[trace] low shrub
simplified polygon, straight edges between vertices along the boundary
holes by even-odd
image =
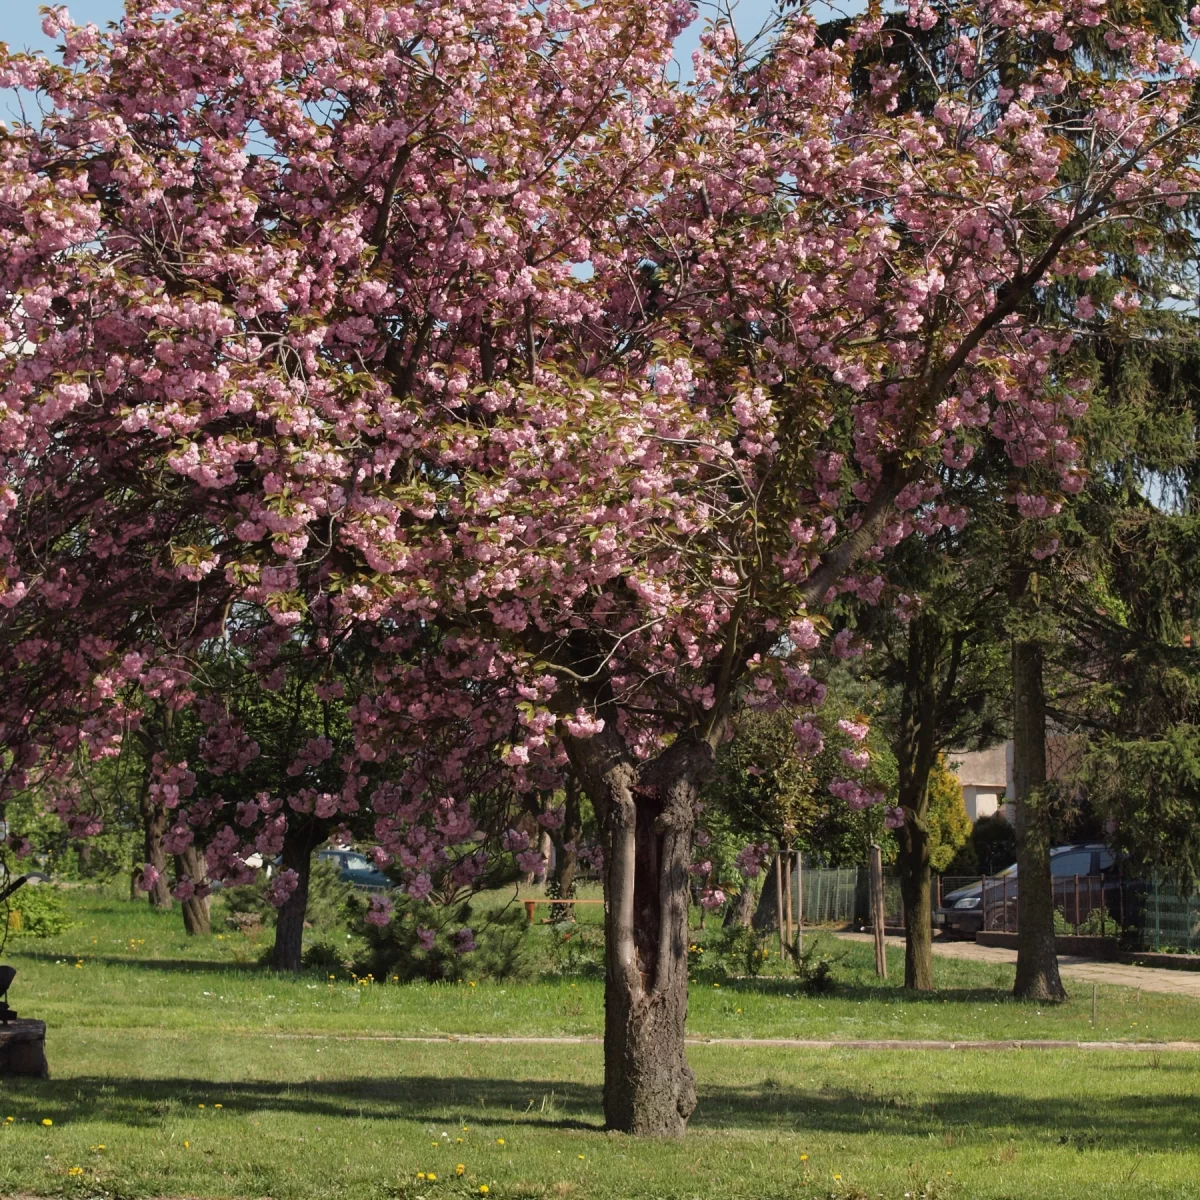
[[[604,973],[605,932],[603,926],[564,921],[549,926],[549,962],[545,974],[562,977],[602,978]]]
[[[65,932],[72,926],[66,895],[59,889],[49,885],[26,885],[11,898],[8,920],[9,931],[12,936],[42,938],[54,937]]]
[[[730,978],[758,976],[770,954],[767,944],[767,937],[750,926],[730,925],[710,934],[706,940],[692,942],[689,946],[688,959],[689,977],[694,980],[720,982]]]
[[[306,927],[327,938],[334,938],[348,931],[351,918],[345,903],[356,889],[342,881],[336,863],[317,860],[312,867],[305,921]],[[245,934],[256,925],[266,929],[274,927],[278,912],[267,900],[265,894],[266,880],[261,879],[254,883],[224,889],[221,894],[224,906],[226,926]]]
[[[485,914],[473,913],[471,901],[437,907],[415,903],[403,893],[394,892],[390,897],[395,905],[392,919],[383,927],[364,921],[371,898],[355,892],[346,902],[352,932],[365,946],[352,965],[355,974],[400,982],[419,980],[434,982],[466,978],[521,979],[536,973],[526,916],[523,909],[513,906]]]
[[[1105,936],[1118,938],[1136,935],[1137,929],[1133,925],[1124,930],[1102,907],[1094,907],[1077,927],[1067,917],[1062,909],[1055,909],[1054,916],[1055,934],[1060,935]]]
[[[795,943],[788,948],[796,975],[804,992],[811,995],[825,994],[834,990],[836,983],[832,971],[833,965],[846,957],[846,951],[835,955],[827,952],[821,938],[817,936],[810,939],[806,947],[801,950],[798,937]]]

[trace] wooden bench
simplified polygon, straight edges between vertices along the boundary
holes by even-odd
[[[36,1020],[17,1020],[7,1023],[0,1023],[0,1076],[12,1076],[21,1075],[48,1078],[49,1074],[45,1051],[46,1024]]]
[[[528,924],[533,925],[536,905],[551,905],[604,904],[604,899],[576,899],[572,898],[556,899],[547,897],[545,898],[523,898],[519,901],[524,904],[527,914]]]

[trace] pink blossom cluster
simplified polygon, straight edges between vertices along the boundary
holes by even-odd
[[[642,779],[629,803],[660,803],[652,767],[678,746],[719,746],[742,704],[820,706],[813,654],[852,658],[865,648],[849,629],[830,635],[820,609],[845,591],[874,604],[887,583],[873,564],[899,541],[961,526],[970,514],[944,502],[936,472],[964,469],[980,446],[1002,450],[1023,482],[1012,494],[1018,517],[1039,522],[1084,485],[1077,432],[1089,387],[1068,368],[1074,330],[1031,319],[1029,297],[1049,280],[1088,280],[1121,237],[1154,238],[1162,207],[1198,194],[1194,64],[1183,46],[1096,0],[913,0],[906,17],[913,31],[947,30],[946,52],[929,60],[930,111],[906,104],[900,75],[881,64],[856,88],[862,62],[886,63],[896,35],[872,8],[830,44],[804,7],[786,13],[767,52],[747,63],[724,24],[704,33],[688,86],[671,82],[672,47],[693,6],[598,0],[523,5],[500,0],[297,0],[284,6],[184,0],[170,10],[137,0],[111,31],[47,17],[65,47],[62,63],[0,50],[0,84],[43,96],[47,113],[0,139],[0,659],[6,792],[56,778],[56,809],[84,837],[103,824],[72,772],[140,738],[172,848],[204,848],[215,878],[241,879],[300,825],[371,843],[415,900],[476,883],[497,854],[532,870],[537,851],[513,827],[513,797],[553,793],[573,765],[603,805],[611,779]],[[319,684],[312,711],[344,718],[345,737],[316,718],[260,799],[261,746],[207,659],[230,653],[252,688],[282,697],[302,665]],[[1114,63],[1074,71],[1082,31],[1103,28]],[[1004,47],[1013,38],[1057,48],[1012,80]],[[1120,320],[1139,303],[1132,284],[1107,309],[1081,301],[1075,320]],[[194,719],[205,727],[194,756],[174,755],[162,730]],[[811,712],[796,723],[797,747],[819,754],[825,736]],[[846,779],[834,785],[853,808],[880,802],[877,790]],[[842,759],[860,775],[870,762],[855,720]],[[370,666],[340,677],[347,646]],[[271,881],[273,903],[292,894],[285,871]]]

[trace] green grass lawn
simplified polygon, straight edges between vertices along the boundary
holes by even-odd
[[[603,1029],[602,981],[593,977],[552,977],[521,984],[465,979],[461,984],[356,986],[346,973],[313,972],[299,977],[270,975],[254,963],[271,934],[256,942],[220,929],[219,909],[214,912],[214,937],[187,939],[178,913],[155,913],[146,904],[77,891],[70,893],[78,924],[61,937],[45,940],[13,939],[8,954],[21,973],[14,998],[58,1029],[81,1027],[386,1035],[495,1034],[548,1035],[599,1035]],[[786,975],[693,986],[688,1028],[695,1037],[738,1037],[967,1039],[1182,1040],[1200,1038],[1200,1003],[1187,998],[1100,987],[1097,1026],[1091,1026],[1091,988],[1080,984],[1078,995],[1065,1005],[1043,1008],[1011,999],[1012,968],[934,957],[937,993],[919,998],[904,993],[902,955],[889,949],[889,980],[882,984],[874,975],[872,947],[823,936],[832,953],[841,956],[834,969],[838,986],[831,995],[809,997]],[[534,927],[531,937],[556,937],[549,927]]]
[[[178,915],[151,914],[144,905],[74,893],[80,923],[54,942],[15,941],[8,956],[20,972],[12,1000],[18,1009],[48,1019],[52,1081],[0,1081],[0,1197],[31,1195],[200,1198],[437,1197],[468,1196],[610,1198],[923,1197],[927,1200],[1200,1196],[1200,1055],[1096,1051],[880,1052],[693,1045],[700,1099],[689,1136],[677,1143],[644,1142],[601,1131],[601,1052],[598,1044],[504,1045],[386,1041],[379,1036],[430,1033],[599,1033],[601,988],[591,979],[425,986],[356,985],[318,975],[286,980],[249,965],[241,937],[188,941],[178,930]],[[836,968],[838,991],[810,999],[784,978],[693,988],[691,1029],[698,1036],[1194,1038],[1200,1030],[1200,1003],[1101,988],[1099,1029],[1089,1029],[1090,997],[1049,1011],[1009,1000],[1010,970],[939,961],[937,996],[916,1002],[869,976],[869,948],[855,946]]]

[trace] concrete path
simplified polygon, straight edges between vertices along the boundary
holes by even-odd
[[[688,1036],[688,1045],[783,1048],[818,1050],[949,1051],[989,1050],[1092,1050],[1144,1052],[1200,1052],[1200,1041],[1145,1042],[1109,1041],[1035,1040],[1012,1039],[981,1041],[957,1041],[886,1039],[832,1039],[740,1038]],[[578,1035],[542,1036],[449,1034],[445,1035],[352,1035],[309,1033],[281,1033],[264,1035],[273,1040],[441,1044],[528,1045],[601,1045],[603,1040],[600,1035]],[[257,1033],[246,1036],[262,1037]]]
[[[1069,956],[1059,956],[1060,973],[1065,977],[1091,983],[1138,988],[1142,990],[1190,997],[1200,999],[1200,972],[1135,966]],[[933,953],[939,956],[986,963],[1015,966],[1017,954],[1015,949],[977,945],[972,941],[935,938],[932,945]],[[865,933],[839,933],[839,938],[870,943],[873,935]],[[886,937],[887,945],[903,948],[905,939],[898,937]]]

